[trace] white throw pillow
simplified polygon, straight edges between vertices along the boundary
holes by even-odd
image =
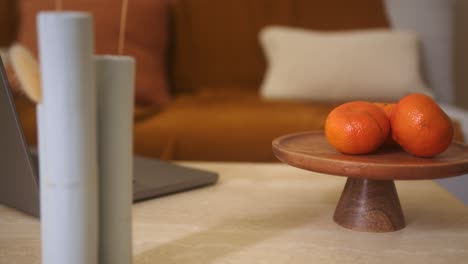
[[[283,98],[322,101],[364,100],[383,101],[396,101],[406,94],[413,93],[421,93],[430,94],[421,77],[418,43],[418,39],[415,34],[408,32],[385,30],[369,30],[329,32],[322,32],[277,26],[271,26],[262,30],[260,34],[260,42],[265,54],[268,65],[261,89],[261,95],[266,98],[275,99]]]

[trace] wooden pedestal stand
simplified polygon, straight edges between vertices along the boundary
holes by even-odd
[[[292,166],[316,172],[348,177],[347,181],[335,211],[333,218],[335,222],[344,227],[358,231],[375,232],[387,232],[399,230],[405,227],[405,220],[395,186],[394,180],[417,180],[441,178],[460,175],[468,172],[468,146],[460,143],[454,143],[444,152],[433,158],[417,158],[401,150],[386,150],[366,155],[345,155],[338,152],[328,144],[323,132],[307,132],[288,135],[275,139],[272,144],[275,155],[282,161]]]

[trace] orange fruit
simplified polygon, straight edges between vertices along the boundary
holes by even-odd
[[[393,109],[391,116],[392,137],[404,150],[418,157],[432,157],[442,152],[447,149],[451,142],[453,137],[453,129],[451,120],[433,99],[423,94],[411,94],[402,98]]]
[[[391,114],[393,110],[393,109],[396,105],[396,103],[390,103],[374,102],[374,104],[381,108],[385,113],[389,119],[391,118]],[[393,140],[391,130],[391,126],[389,135],[383,145],[388,148],[394,148],[399,146],[397,142]]]
[[[359,101],[355,101],[340,105],[331,111],[326,120],[325,125],[325,134],[329,143],[339,151],[346,154],[364,154],[372,152],[379,148],[388,137],[390,128],[389,120],[384,111],[374,104],[367,102]]]
[[[390,118],[393,109],[396,105],[396,103],[390,103],[374,102],[374,104],[381,108],[384,111],[388,118]]]

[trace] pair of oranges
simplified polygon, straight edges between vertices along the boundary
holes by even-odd
[[[341,105],[332,110],[328,116],[325,125],[325,134],[329,143],[339,151],[346,154],[364,154],[374,152],[383,145],[399,145],[410,154],[420,157],[433,157],[448,148],[453,139],[453,129],[451,120],[433,99],[423,94],[411,94],[404,97],[396,104],[374,103],[359,101],[349,102]]]

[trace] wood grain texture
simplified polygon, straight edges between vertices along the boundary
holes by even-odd
[[[386,181],[351,178],[348,178],[334,214],[333,218],[335,222],[344,227],[358,231],[373,232],[387,232],[396,231],[405,227],[405,221],[393,179]]]
[[[273,151],[277,158],[290,165],[307,170],[329,174],[367,179],[384,180],[408,180],[429,179],[450,177],[468,173],[468,146],[457,142],[453,142],[446,151],[432,158],[419,158],[411,155],[400,149],[383,149],[371,154],[361,155],[349,155],[343,154],[334,149],[327,141],[325,135],[321,132],[306,132],[288,135],[275,139],[272,144]]]

